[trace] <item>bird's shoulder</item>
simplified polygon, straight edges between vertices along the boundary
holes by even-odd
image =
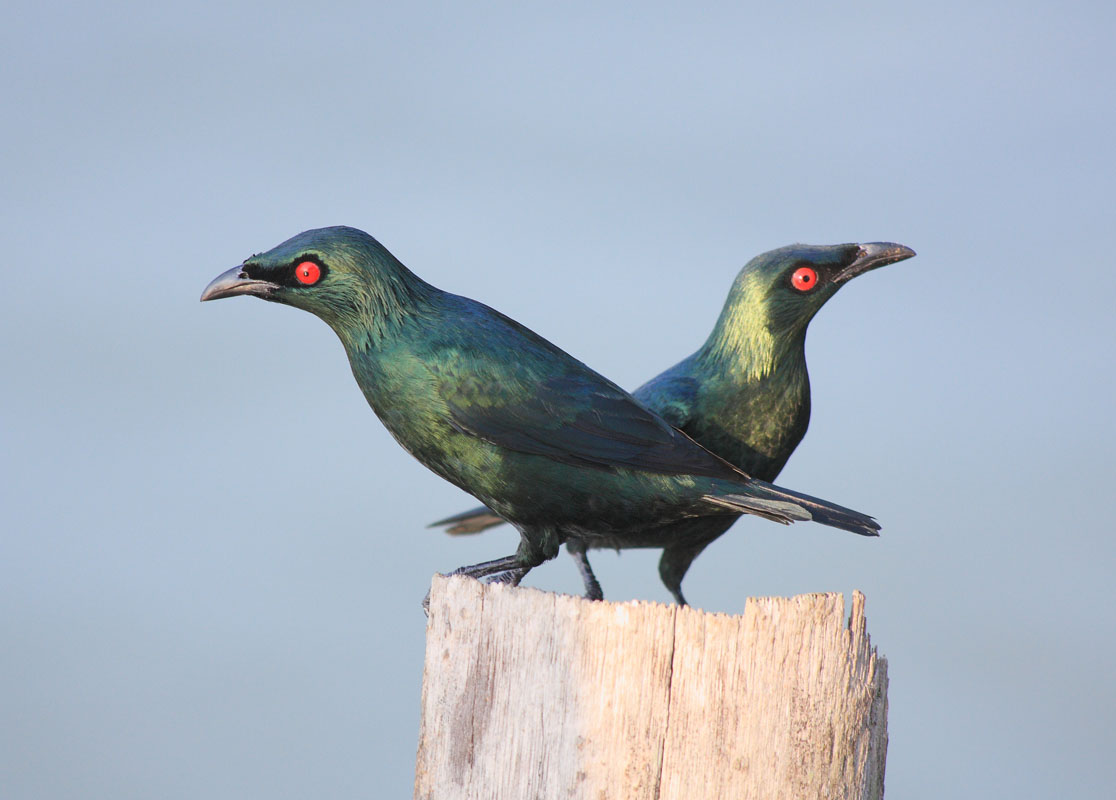
[[[685,430],[692,421],[696,413],[702,384],[694,366],[694,357],[691,356],[645,383],[633,392],[633,396],[650,409],[661,416],[673,426]]]

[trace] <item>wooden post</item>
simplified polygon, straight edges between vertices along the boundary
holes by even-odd
[[[696,609],[642,602],[611,603],[438,575],[431,589],[415,792],[416,800],[555,798],[681,800],[756,798],[882,798],[886,749],[886,662],[871,646],[864,622],[864,595],[855,591],[847,624],[840,594],[748,599],[743,616],[707,613]]]

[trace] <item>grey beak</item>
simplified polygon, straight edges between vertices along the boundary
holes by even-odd
[[[834,278],[835,282],[842,283],[856,276],[885,265],[908,259],[916,255],[914,250],[901,244],[886,242],[859,244],[859,252],[855,260],[837,274]]]
[[[277,289],[278,285],[267,281],[251,279],[245,274],[242,267],[235,267],[219,275],[208,284],[201,296],[200,301],[205,301],[245,294],[264,296]]]

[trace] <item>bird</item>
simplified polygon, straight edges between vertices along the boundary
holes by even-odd
[[[479,499],[520,532],[518,547],[508,556],[458,568],[450,573],[480,579],[491,576],[517,584],[532,568],[556,556],[565,540],[620,547],[641,537],[643,531],[691,518],[733,519],[742,512],[786,524],[805,519],[870,537],[878,534],[881,526],[869,515],[754,479],[704,448],[607,379],[528,328],[480,302],[438,289],[415,275],[372,236],[356,228],[337,226],[305,231],[217,276],[202,292],[201,301],[247,295],[305,310],[325,321],[341,340],[357,383],[373,411],[400,445],[433,472]]]
[[[766,252],[750,260],[738,273],[711,334],[697,351],[636,389],[632,396],[674,426],[754,478],[773,482],[806,434],[810,416],[810,386],[805,353],[806,329],[816,313],[848,281],[869,271],[915,256],[912,248],[889,242],[824,246],[791,245]],[[662,546],[659,570],[661,580],[678,604],[687,604],[680,583],[697,555],[735,523],[736,516],[686,518],[643,533],[644,547]],[[503,523],[503,518],[485,506],[431,523],[455,534],[474,533]],[[587,541],[571,539],[565,544],[583,576],[587,597],[602,599],[603,594],[586,556]]]

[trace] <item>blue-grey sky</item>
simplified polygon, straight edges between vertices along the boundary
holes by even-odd
[[[6,798],[269,798],[410,796],[425,629],[419,605],[432,573],[511,553],[515,532],[451,539],[423,525],[473,503],[402,452],[364,404],[335,336],[311,315],[245,298],[200,306],[197,295],[216,274],[306,228],[345,223],[370,231],[424,279],[497,307],[632,389],[694,350],[708,333],[737,269],[756,253],[792,242],[901,241],[920,255],[852,282],[814,320],[807,345],[815,399],[811,430],[779,482],[876,514],[885,534],[872,541],[816,526],[742,521],[695,562],[684,586],[695,606],[736,613],[749,595],[865,590],[871,635],[890,661],[889,797],[1102,797],[1113,785],[1116,652],[1111,507],[1114,497],[1112,250],[1116,7],[1110,3],[726,4],[703,10],[688,4],[276,4],[233,1],[219,8],[138,3],[17,3],[0,31],[3,111],[0,194],[5,286],[0,298],[0,516],[0,793]],[[666,600],[651,552],[601,553],[593,559],[608,598]],[[565,555],[531,574],[531,585],[575,593],[581,584]]]

